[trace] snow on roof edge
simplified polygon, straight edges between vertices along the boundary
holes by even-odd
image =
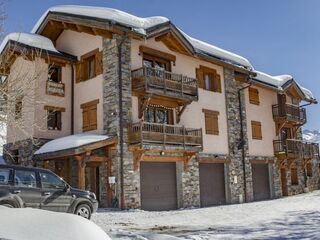
[[[45,144],[37,150],[34,154],[36,155],[48,153],[76,148],[79,147],[89,144],[105,140],[111,138],[111,137],[107,135],[91,134],[87,133],[83,133],[81,134],[69,135],[69,136],[58,138],[50,141]]]
[[[12,41],[16,42],[21,43],[28,46],[37,48],[57,53],[60,53],[54,46],[51,40],[43,36],[37,34],[20,32],[12,32],[5,36],[0,46],[0,54],[1,54],[9,42]]]
[[[123,24],[131,27],[133,31],[141,34],[146,35],[146,30],[154,27],[159,26],[165,23],[170,23],[170,20],[168,18],[161,16],[155,16],[143,18],[136,16],[130,14],[116,9],[111,8],[99,7],[76,5],[58,5],[50,8],[41,16],[31,31],[32,33],[36,33],[44,20],[47,16],[49,12],[57,12],[77,15],[89,17],[94,17],[110,21],[114,21],[120,24]],[[246,58],[210,44],[194,38],[188,35],[178,28],[177,29],[195,49],[217,57],[221,58],[230,64],[236,64],[252,70],[253,68],[250,62]]]

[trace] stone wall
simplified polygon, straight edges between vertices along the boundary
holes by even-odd
[[[230,203],[239,203],[244,201],[245,199],[244,187],[243,160],[241,145],[243,145],[246,156],[248,156],[248,146],[247,131],[245,103],[244,94],[241,90],[242,109],[243,123],[243,128],[244,138],[240,140],[241,125],[239,107],[238,90],[243,87],[241,82],[235,81],[234,76],[234,71],[228,68],[224,68],[224,75],[225,91],[227,116],[228,136],[229,153],[229,157],[231,161],[228,167],[229,171],[228,177],[228,181],[230,189]],[[247,201],[251,201],[253,197],[252,189],[251,172],[251,165],[246,157],[245,162],[246,175],[247,183]]]
[[[13,143],[8,143],[3,146],[4,150],[3,149],[3,154],[4,158],[8,165],[9,164],[18,164],[24,166],[34,166],[35,162],[33,158],[34,152],[47,142],[50,140],[46,139],[42,139],[30,138],[23,140],[17,141]]]
[[[104,129],[106,134],[118,136],[118,142],[120,134],[119,112],[120,108],[119,103],[119,76],[118,72],[119,68],[119,60],[118,47],[121,41],[124,39],[122,46],[121,56],[122,60],[121,67],[122,79],[123,83],[122,86],[123,126],[123,137],[124,141],[123,146],[123,176],[124,180],[123,184],[124,198],[124,208],[136,208],[140,206],[139,177],[139,171],[134,171],[133,166],[133,157],[128,148],[128,126],[132,121],[132,112],[131,114],[132,104],[131,77],[131,61],[130,57],[131,43],[129,38],[114,34],[112,39],[103,39],[103,95]],[[116,148],[112,151],[112,162],[113,174],[116,178],[116,189],[113,190],[117,193],[119,203],[121,199],[121,191],[120,184],[121,180],[120,157],[120,144],[118,144]]]

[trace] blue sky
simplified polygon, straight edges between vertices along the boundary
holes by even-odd
[[[319,26],[320,20],[320,0],[270,0],[266,1],[248,0],[209,0],[205,1],[185,0],[181,1],[167,0],[129,0],[125,1],[117,0],[27,0],[7,0],[7,17],[6,31],[30,31],[32,27],[45,10],[51,6],[63,4],[72,4],[101,6],[115,8],[143,17],[157,15],[166,16],[181,29],[190,35],[241,55],[249,59],[256,69],[273,75],[290,74],[304,86],[312,90],[316,98],[320,100],[319,78],[320,60],[320,30]],[[320,104],[307,107],[308,115],[307,129],[320,129],[320,124],[319,120]]]

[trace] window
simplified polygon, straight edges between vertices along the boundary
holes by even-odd
[[[50,130],[61,130],[62,128],[62,112],[65,112],[65,108],[49,106],[45,106],[45,110],[47,110],[47,129]]]
[[[10,174],[11,170],[9,169],[0,169],[0,185],[7,185],[9,184]]]
[[[260,104],[259,97],[259,93],[258,89],[250,87],[249,86],[248,92],[249,90],[249,102],[252,104],[258,105]]]
[[[97,128],[97,105],[99,102],[98,98],[97,100],[93,100],[93,101],[82,104],[81,103],[81,107],[83,115],[83,128],[82,126],[83,131],[87,131],[96,130]]]
[[[218,118],[219,112],[210,110],[203,109],[203,110],[205,117],[205,126],[206,134],[213,135],[219,135],[219,129]]]
[[[54,174],[41,172],[40,175],[41,183],[41,187],[45,189],[64,189],[66,186],[65,182],[60,179],[60,178],[55,175]]]
[[[164,109],[166,108],[148,106],[145,111],[144,114],[144,119],[146,122],[155,123],[169,124],[173,124],[173,110],[171,109]]]
[[[198,80],[198,83],[199,87],[209,91],[222,93],[221,80],[220,76],[215,69],[208,68],[203,66],[200,66],[200,68],[197,68],[196,71],[196,76]]]
[[[298,170],[295,166],[294,168],[291,168],[291,184],[293,185],[297,185],[299,184],[298,175]]]
[[[22,100],[24,98],[20,97],[17,97],[15,103],[15,119],[17,120],[22,118],[22,105],[23,107],[22,103],[23,105]]]
[[[262,135],[261,122],[255,121],[251,121],[252,135],[252,139],[258,140],[262,140]]]
[[[101,74],[103,69],[102,64],[102,52],[101,50],[100,52],[98,48],[80,57],[80,62],[77,63],[76,68],[76,82],[87,81],[85,80],[91,79]]]
[[[171,62],[169,60],[163,59],[158,57],[145,54],[143,56],[143,65],[146,67],[154,68],[156,69],[170,71],[171,69]]]
[[[15,177],[14,179],[16,188],[17,187],[31,188],[35,188],[37,187],[36,174],[34,171],[16,170],[15,173]]]
[[[308,162],[310,163],[307,163],[306,168],[307,175],[308,177],[312,177],[313,175],[312,163]]]
[[[61,83],[61,67],[56,65],[52,65],[54,66],[49,66],[48,73],[48,80],[53,82],[60,83]]]

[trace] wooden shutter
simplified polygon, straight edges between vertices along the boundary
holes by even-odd
[[[83,66],[82,62],[78,62],[76,65],[76,83],[78,83],[82,81],[83,80],[82,77],[82,64]]]
[[[219,129],[218,118],[219,112],[210,110],[203,109],[203,110],[205,117],[205,124],[206,134],[213,135],[219,135]]]
[[[256,121],[251,121],[252,133],[252,138],[258,140],[262,140],[262,134],[261,123]]]
[[[99,102],[98,98],[97,100],[93,100],[93,101],[82,104],[81,103],[81,107],[83,111],[83,131],[87,131],[96,130],[97,128],[97,105]]]
[[[294,168],[291,168],[291,184],[293,185],[297,185],[299,184],[298,175],[298,169],[296,167],[292,167]]]
[[[102,74],[103,70],[102,61],[102,51],[99,52],[98,51],[95,58],[96,62],[95,66],[96,68],[96,74],[95,74],[96,76]]]
[[[196,68],[196,77],[198,81],[198,87],[200,88],[204,88],[204,84],[203,73],[201,69],[200,68]]]
[[[258,105],[260,104],[259,97],[259,93],[258,89],[249,87],[249,102],[252,104]]]
[[[220,92],[220,93],[222,92],[221,85],[221,78],[219,74],[215,74],[214,76],[213,83],[213,91],[216,92]]]

